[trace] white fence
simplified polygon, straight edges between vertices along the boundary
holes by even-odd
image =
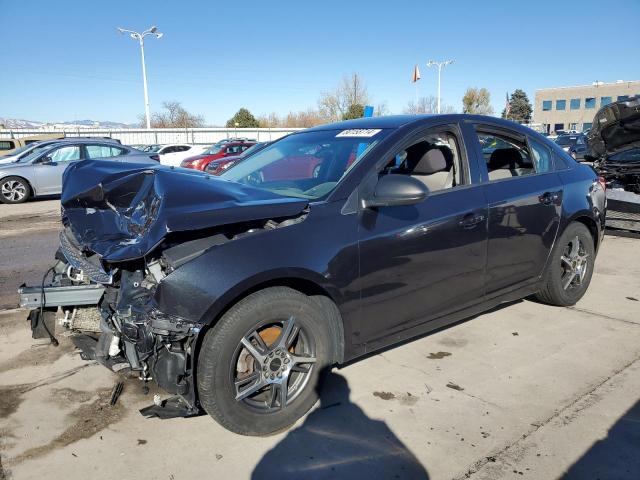
[[[122,143],[127,145],[144,144],[155,144],[184,143],[209,145],[226,138],[237,137],[245,137],[259,141],[271,141],[301,129],[291,128],[223,128],[151,129],[109,129],[75,128],[73,129],[0,129],[0,138],[14,138],[51,133],[63,133],[68,137],[107,137],[117,139]]]

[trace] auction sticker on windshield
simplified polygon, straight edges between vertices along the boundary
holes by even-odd
[[[348,130],[344,130],[337,134],[336,137],[372,137],[381,131],[381,129],[350,129]]]

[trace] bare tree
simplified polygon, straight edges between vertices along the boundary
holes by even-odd
[[[195,128],[204,126],[204,118],[200,115],[192,114],[182,107],[181,103],[177,101],[166,101],[162,103],[163,112],[156,112],[151,115],[151,124],[152,128]],[[143,116],[140,116],[140,123],[141,127],[147,126]]]
[[[431,95],[419,98],[415,101],[410,101],[404,109],[404,113],[409,114],[433,114],[437,113],[437,97]],[[449,105],[441,104],[441,113],[445,114],[448,113],[455,113],[455,108]]]
[[[485,115],[492,115],[494,111],[490,103],[490,92],[485,88],[473,88],[469,87],[464,95],[462,100],[463,104],[463,113]]]
[[[432,95],[427,96],[418,98],[416,101],[410,101],[404,109],[404,113],[409,114],[429,114],[437,112],[437,98]]]
[[[374,109],[374,116],[384,116],[391,115],[391,112],[386,101],[381,101],[383,102],[378,103]]]
[[[286,115],[282,117],[275,112],[273,112],[268,115],[264,115],[258,118],[261,127],[270,127],[307,128],[327,123],[327,119],[322,116],[319,111],[310,108],[306,111],[290,112]]]
[[[366,106],[369,101],[369,96],[365,85],[359,74],[354,73],[349,76],[343,77],[342,81],[334,90],[326,92],[322,92],[318,104],[321,115],[331,121],[337,121],[342,120],[355,105]]]

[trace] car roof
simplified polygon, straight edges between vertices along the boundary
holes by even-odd
[[[414,124],[424,124],[446,122],[463,122],[486,123],[500,126],[523,133],[533,131],[533,130],[511,121],[495,117],[479,115],[465,114],[420,114],[416,115],[395,115],[376,117],[362,118],[321,125],[303,131],[313,131],[351,129],[395,129]]]
[[[122,146],[117,140],[103,137],[66,137],[62,139],[49,140],[38,142],[37,145],[44,145],[62,143],[93,143],[100,142],[104,143],[115,144]]]

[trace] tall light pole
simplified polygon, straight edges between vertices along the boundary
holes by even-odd
[[[453,63],[453,60],[448,60],[439,62],[431,60],[429,60],[426,67],[438,66],[438,81],[437,104],[437,113],[440,114],[441,112],[441,73],[442,67]]]
[[[158,32],[157,26],[153,26],[141,33],[125,29],[118,27],[117,29],[120,34],[128,33],[132,39],[139,41],[141,52],[142,68],[144,92],[145,108],[146,128],[151,129],[150,118],[150,113],[147,82],[145,61],[144,52],[144,37],[148,35],[153,35],[159,39],[163,37],[163,33]]]

